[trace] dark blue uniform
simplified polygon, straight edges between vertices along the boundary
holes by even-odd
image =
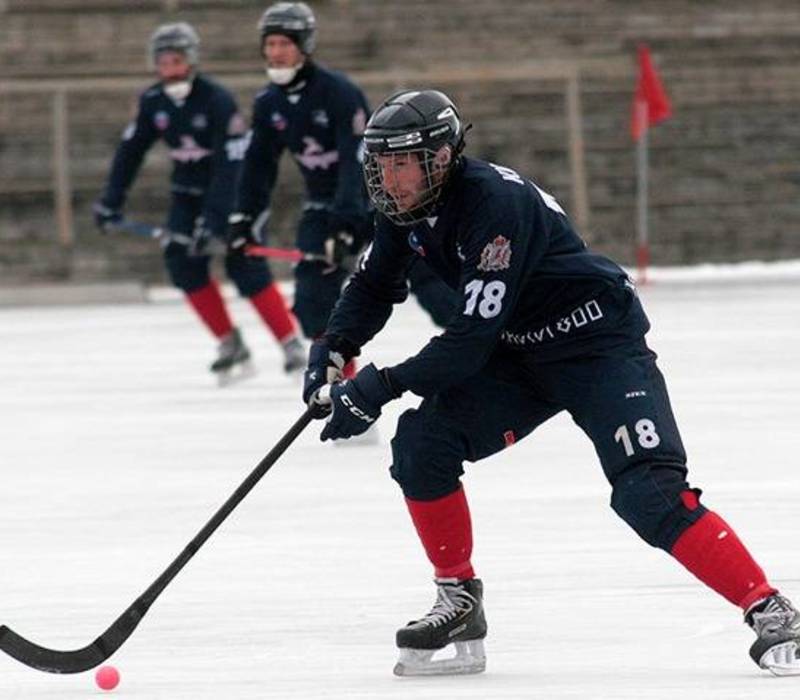
[[[193,80],[191,94],[181,103],[176,103],[164,93],[161,82],[152,86],[140,95],[137,116],[126,129],[115,155],[102,203],[111,209],[118,210],[123,206],[127,191],[134,180],[148,150],[160,138],[167,145],[173,164],[171,179],[171,203],[166,226],[169,230],[191,236],[197,227],[202,227],[215,236],[224,238],[228,216],[232,209],[236,181],[246,147],[246,127],[231,93],[204,75],[198,74]],[[209,258],[205,256],[189,256],[186,246],[171,242],[165,249],[165,261],[173,283],[188,293],[205,286],[209,280]],[[264,260],[226,258],[226,270],[243,295],[252,296],[270,284],[271,278]]]
[[[256,219],[271,207],[271,196],[277,179],[279,158],[287,149],[298,166],[305,184],[306,196],[297,233],[297,247],[304,252],[323,254],[325,239],[344,229],[362,240],[371,235],[371,214],[363,182],[362,167],[363,130],[369,114],[369,107],[363,92],[343,74],[308,62],[289,86],[271,84],[256,96],[253,109],[252,138],[246,154],[239,187],[236,209]],[[325,272],[325,263],[304,261],[297,265],[294,311],[307,337],[317,337],[323,332],[347,274],[343,269]],[[420,265],[413,275],[418,290],[430,290],[431,314],[440,323],[449,315],[450,307],[439,283]]]
[[[613,490],[612,506],[647,542],[668,550],[685,528],[705,512],[702,506],[690,511],[680,496],[686,489],[686,458],[662,376],[643,337],[650,326],[626,272],[611,261],[589,251],[554,198],[510,169],[465,157],[446,186],[439,215],[413,227],[398,227],[379,215],[375,239],[335,309],[326,333],[331,344],[356,350],[370,340],[386,322],[394,305],[407,297],[404,271],[409,261],[420,255],[460,297],[460,308],[442,334],[432,339],[417,355],[387,370],[394,389],[411,391],[424,398],[419,408],[402,414],[394,440],[392,474],[410,499],[434,500],[457,490],[464,460],[477,461],[513,444],[555,414],[565,409],[592,440]]]

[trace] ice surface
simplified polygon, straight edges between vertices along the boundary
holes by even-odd
[[[434,598],[431,574],[396,486],[388,477],[389,442],[398,413],[415,402],[411,397],[388,407],[378,425],[381,445],[342,450],[317,441],[318,425],[311,426],[165,591],[112,662],[122,673],[118,697],[179,700],[265,698],[461,698],[753,699],[798,697],[800,679],[775,679],[757,669],[746,653],[752,638],[737,610],[698,583],[664,554],[640,542],[608,507],[609,492],[589,441],[563,414],[502,454],[469,468],[465,481],[475,519],[475,564],[485,583],[488,626],[486,674],[470,678],[393,678],[395,628],[428,610]],[[255,379],[220,390],[206,368],[215,347],[183,303],[166,301],[142,305],[0,310],[0,621],[38,644],[67,649],[85,646],[103,631],[165,568],[301,412],[298,383],[280,372],[281,355],[244,302],[232,304],[261,372]],[[654,328],[649,340],[660,356],[689,455],[692,483],[704,489],[704,501],[734,525],[775,583],[800,602],[800,281],[767,275],[744,283],[655,285],[642,291]],[[4,656],[0,660],[0,699],[87,698],[99,695],[91,674],[58,677],[33,671]],[[403,305],[365,355],[379,365],[399,361],[418,348],[435,330],[415,303]]]

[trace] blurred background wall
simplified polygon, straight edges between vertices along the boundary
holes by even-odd
[[[638,43],[647,42],[673,105],[674,117],[650,131],[650,226],[652,263],[661,264],[800,258],[800,2],[796,0],[529,0],[310,0],[318,20],[318,62],[347,72],[364,87],[373,106],[394,89],[422,84],[447,91],[474,125],[466,152],[519,169],[559,199],[597,249],[632,264],[635,251],[635,156],[629,128]],[[33,281],[119,279],[164,282],[157,244],[148,240],[100,237],[92,225],[90,206],[101,189],[112,154],[140,91],[152,81],[146,67],[145,45],[156,24],[185,19],[196,26],[202,39],[201,69],[233,88],[248,119],[253,95],[266,80],[258,53],[257,19],[269,3],[237,0],[0,0],[0,284]],[[131,218],[160,225],[167,204],[169,164],[163,146],[150,153],[131,194],[127,211]],[[285,158],[273,204],[273,242],[289,246],[301,193],[296,167]]]

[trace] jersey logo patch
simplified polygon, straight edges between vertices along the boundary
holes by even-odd
[[[155,113],[153,118],[154,124],[157,129],[161,131],[165,131],[168,128],[170,121],[169,115],[163,111],[159,111]]]
[[[282,131],[286,129],[288,125],[286,118],[278,112],[273,112],[271,116],[271,123],[274,128],[279,131]]]
[[[423,257],[426,255],[424,247],[420,243],[416,234],[412,231],[408,236],[408,242],[410,247],[418,254]]]
[[[196,162],[211,155],[212,151],[197,144],[192,135],[180,135],[181,145],[177,148],[170,149],[169,153],[173,160],[183,163]]]
[[[329,125],[329,118],[326,111],[323,109],[318,110],[313,110],[311,114],[311,119],[313,123],[322,127],[326,129]]]
[[[338,162],[339,158],[338,151],[325,151],[322,145],[312,137],[306,136],[302,138],[305,145],[304,152],[295,154],[295,159],[307,169],[312,170],[318,169],[327,170],[334,164]]]
[[[497,236],[494,240],[486,245],[481,254],[481,259],[477,267],[478,270],[485,271],[498,271],[510,268],[511,252],[511,244],[509,240],[502,236]]]
[[[192,127],[197,130],[205,130],[208,126],[208,120],[205,114],[200,113],[193,115],[191,122]]]

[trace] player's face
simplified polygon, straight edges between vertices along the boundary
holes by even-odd
[[[177,51],[161,51],[156,58],[156,70],[161,81],[167,83],[187,80],[191,72],[191,67],[184,53]]]
[[[378,161],[383,189],[390,195],[401,212],[410,210],[417,204],[426,188],[426,176],[418,157],[417,153],[395,153],[378,156]]]
[[[285,36],[276,34],[271,34],[266,37],[263,44],[262,49],[263,56],[270,68],[290,68],[298,65],[303,62],[303,55],[298,46],[289,38]]]

